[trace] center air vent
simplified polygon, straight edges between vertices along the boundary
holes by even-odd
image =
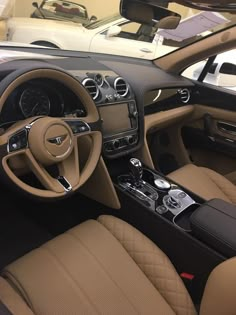
[[[188,103],[190,99],[190,91],[187,89],[179,89],[178,92],[180,94],[180,98],[183,103]]]
[[[128,84],[127,83],[123,78],[119,77],[115,79],[114,83],[114,87],[116,91],[120,96],[124,97],[128,94],[129,90]]]
[[[82,81],[83,86],[87,89],[87,90],[93,99],[94,100],[96,100],[98,98],[99,94],[99,89],[96,82],[92,79],[91,78],[87,78]]]

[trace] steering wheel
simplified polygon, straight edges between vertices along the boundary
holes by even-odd
[[[33,79],[45,78],[55,80],[60,82],[66,86],[81,100],[87,113],[86,117],[81,118],[73,117],[65,117],[57,118],[46,116],[41,116],[31,117],[17,122],[0,135],[0,152],[1,162],[0,169],[1,175],[9,182],[21,190],[33,196],[43,198],[61,198],[73,193],[90,177],[96,166],[101,153],[102,142],[101,125],[100,118],[96,107],[91,97],[85,88],[74,77],[60,69],[48,66],[42,68],[36,67],[32,68],[16,70],[3,79],[0,84],[0,112],[9,96],[17,87],[26,82]],[[41,184],[39,188],[22,180],[21,176],[18,175],[19,171],[18,163],[28,169],[30,173],[33,173]],[[80,148],[81,144],[86,143],[86,158],[81,164],[80,157]],[[57,174],[52,175],[49,169],[52,165],[57,167]],[[80,140],[84,137],[86,141]]]

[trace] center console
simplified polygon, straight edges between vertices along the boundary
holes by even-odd
[[[135,198],[148,209],[159,215],[164,216],[170,220],[180,228],[186,231],[190,231],[190,226],[189,222],[183,219],[183,212],[185,215],[190,215],[195,208],[199,207],[199,203],[194,200],[189,194],[177,185],[168,181],[168,180],[154,171],[142,166],[141,162],[135,158],[131,158],[129,162],[129,172],[125,174],[122,174],[117,177],[117,181],[120,188]]]
[[[175,227],[197,239],[203,241],[205,245],[209,246],[220,253],[229,258],[236,255],[236,207],[231,203],[226,202],[220,199],[213,199],[209,201],[205,201],[199,202],[192,192],[188,193],[185,189],[170,181],[162,175],[157,172],[146,167],[136,158],[131,158],[128,163],[128,172],[117,176],[117,183],[120,188],[139,203],[146,209],[150,211],[157,216],[166,219]]]
[[[191,280],[184,280],[192,298],[196,304],[200,303],[204,288],[208,277],[211,271],[220,263],[229,257],[229,251],[225,251],[224,245],[215,247],[219,233],[209,241],[209,234],[202,234],[201,227],[211,226],[210,232],[214,231],[215,222],[213,219],[209,221],[209,215],[214,216],[212,208],[208,210],[206,218],[204,206],[209,203],[202,199],[198,196],[170,180],[160,173],[142,164],[138,159],[128,156],[119,159],[119,161],[106,161],[110,173],[118,195],[121,205],[121,209],[116,214],[122,219],[128,222],[139,230],[155,243],[159,248],[163,250],[173,263],[179,274],[186,274],[191,276]],[[228,216],[221,214],[220,218],[217,225],[224,221],[229,220]],[[219,235],[229,242],[229,237],[225,238],[225,233],[229,234],[227,230]],[[236,249],[236,243],[231,241],[231,245],[235,243]],[[219,225],[216,229],[220,231]],[[195,220],[190,220],[193,216]],[[201,218],[205,218],[202,223]],[[209,225],[205,224],[208,221]]]

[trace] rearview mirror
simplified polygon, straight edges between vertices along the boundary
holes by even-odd
[[[127,19],[135,22],[143,24],[150,25],[157,28],[168,29],[174,29],[178,26],[181,19],[180,15],[167,9],[163,7],[158,6],[151,3],[143,2],[140,0],[121,0],[120,7],[120,14]]]

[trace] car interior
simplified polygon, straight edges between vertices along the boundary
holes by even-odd
[[[39,47],[21,47],[5,46],[0,49],[0,177],[2,201],[0,227],[0,315],[21,315],[127,314],[230,315],[236,313],[235,291],[236,287],[236,155],[236,91],[205,83],[204,78],[218,54],[236,48],[236,4],[231,1],[219,1],[181,0],[175,2],[191,8],[231,13],[235,18],[230,26],[154,60],[148,60],[98,53],[79,52]],[[153,8],[167,10],[163,1],[122,0],[119,12],[145,24],[150,29],[149,14]],[[184,71],[201,60],[208,60],[197,81],[183,76]],[[170,28],[171,22],[166,15],[164,23]],[[175,24],[177,15],[171,15]]]

